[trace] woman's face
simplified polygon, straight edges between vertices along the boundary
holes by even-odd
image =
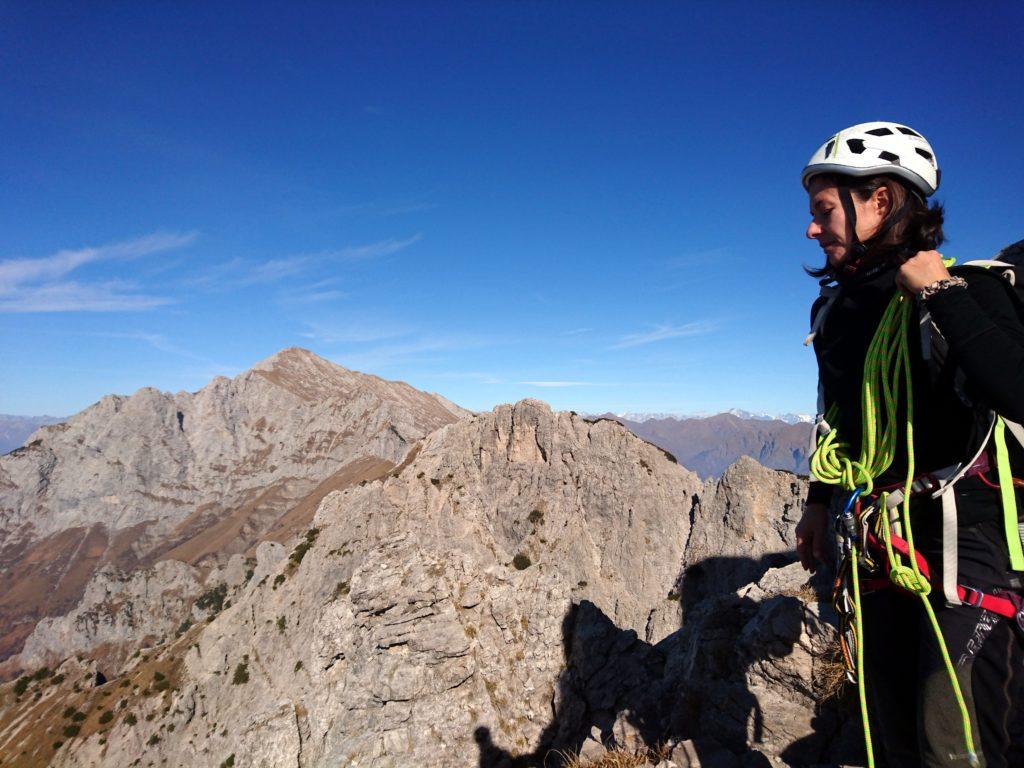
[[[810,201],[810,213],[812,218],[805,235],[810,239],[817,240],[832,267],[837,267],[847,259],[852,235],[839,195],[838,187],[823,177],[816,177],[811,180],[808,192]],[[888,211],[888,191],[883,185],[866,201],[861,201],[856,194],[851,196],[857,216],[856,229],[858,241],[863,242],[876,232]]]

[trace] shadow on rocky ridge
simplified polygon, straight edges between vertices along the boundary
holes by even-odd
[[[489,727],[476,729],[480,768],[518,768],[565,765],[575,754],[594,759],[613,746],[633,751],[658,750],[677,765],[728,768],[781,765],[812,766],[859,763],[861,750],[855,719],[844,717],[844,704],[822,695],[824,653],[834,640],[827,579],[821,575],[809,583],[797,564],[781,563],[777,554],[763,558],[714,557],[692,566],[681,581],[685,625],[655,645],[645,643],[633,630],[620,628],[590,600],[574,604],[563,619],[562,634],[566,662],[552,702],[553,716],[532,754],[516,755],[494,743]],[[758,573],[761,579],[735,592],[707,594],[705,574]]]

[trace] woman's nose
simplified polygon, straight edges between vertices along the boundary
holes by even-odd
[[[820,226],[813,219],[808,226],[805,234],[808,239],[814,239],[821,234],[822,230]]]

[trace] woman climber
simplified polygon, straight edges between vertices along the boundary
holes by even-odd
[[[1020,299],[1024,270],[990,262],[956,268],[936,250],[943,242],[943,208],[926,202],[939,185],[940,173],[932,147],[919,133],[899,123],[871,122],[844,129],[823,144],[802,171],[812,220],[805,234],[825,251],[825,266],[808,272],[821,279],[822,295],[812,308],[812,339],[819,370],[819,413],[809,495],[795,536],[802,565],[813,573],[816,561],[836,560],[835,601],[848,677],[858,684],[869,766],[1024,766],[1024,725],[1020,693],[1024,688],[1024,557],[1018,529],[1018,509],[1024,512],[1024,451],[1024,304]]]

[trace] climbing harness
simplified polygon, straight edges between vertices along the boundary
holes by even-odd
[[[863,655],[862,594],[892,585],[919,597],[933,631],[962,720],[964,743],[971,764],[978,764],[969,714],[931,602],[931,571],[925,558],[915,549],[910,514],[910,498],[925,494],[941,500],[943,540],[942,591],[947,604],[972,606],[1011,619],[1024,633],[1024,604],[1017,593],[988,594],[957,581],[957,520],[954,484],[973,475],[1000,492],[1011,569],[1024,571],[1024,526],[1019,524],[1015,489],[1024,483],[1012,476],[1006,439],[1007,431],[1024,447],[1024,428],[990,411],[987,432],[975,454],[963,463],[916,476],[913,434],[913,384],[911,376],[909,337],[914,317],[912,300],[898,291],[888,304],[867,351],[861,390],[862,432],[860,450],[855,456],[836,430],[839,414],[835,407],[825,413],[824,392],[819,388],[819,414],[812,439],[811,472],[819,481],[845,488],[835,521],[839,557],[832,602],[839,617],[839,643],[848,679],[857,684],[869,766],[874,766],[873,747],[868,719]],[[902,483],[875,488],[875,482],[895,460],[901,404],[903,408],[907,474]],[[932,365],[945,360],[945,342],[922,306],[920,317],[922,352]],[[1022,289],[1021,267],[998,261],[969,263],[965,268],[987,268],[1001,273],[1018,293]],[[816,314],[806,344],[822,331],[827,313],[839,295],[838,287],[824,286],[821,294],[826,300]],[[996,458],[997,483],[988,479],[990,445]]]
[[[966,704],[940,628],[928,597],[932,587],[918,560],[911,523],[910,502],[915,482],[913,388],[909,347],[909,331],[912,318],[912,301],[900,291],[896,293],[886,308],[867,351],[861,393],[863,426],[859,453],[854,459],[848,444],[842,442],[835,427],[839,414],[834,407],[824,419],[816,448],[810,460],[812,474],[820,481],[845,488],[850,494],[837,521],[841,555],[835,602],[842,621],[840,635],[844,658],[857,683],[869,768],[875,764],[868,716],[864,670],[860,570],[874,565],[869,553],[871,538],[882,543],[886,576],[895,585],[919,597],[932,629],[961,715],[966,750],[972,765],[979,764]],[[893,463],[896,453],[900,404],[904,408],[907,472],[902,488],[892,492],[881,489],[875,497],[874,483]],[[867,509],[859,502],[862,496],[873,498]],[[900,493],[899,501],[889,504],[892,493]],[[894,535],[901,543],[894,544]]]

